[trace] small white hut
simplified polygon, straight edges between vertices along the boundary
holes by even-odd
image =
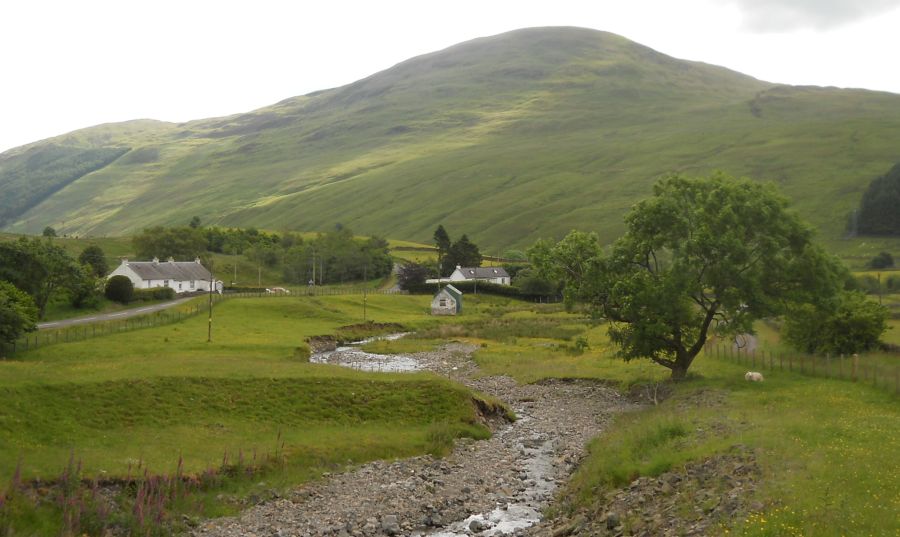
[[[447,285],[437,293],[434,297],[431,304],[431,311],[432,315],[456,315],[462,312],[462,293],[457,289],[451,285]]]

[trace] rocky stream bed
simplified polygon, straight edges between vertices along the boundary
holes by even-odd
[[[582,457],[588,440],[603,431],[616,413],[636,409],[637,405],[612,388],[599,383],[583,381],[549,381],[524,386],[507,377],[476,377],[472,346],[453,343],[434,351],[402,356],[370,355],[350,346],[314,355],[312,361],[334,363],[363,369],[387,371],[430,370],[505,401],[515,410],[518,421],[492,420],[493,437],[484,441],[460,440],[450,455],[442,459],[425,456],[395,461],[376,461],[298,488],[285,496],[266,500],[245,510],[240,516],[205,521],[192,531],[196,537],[376,536],[389,535],[448,537],[462,536],[529,535],[560,537],[567,535],[707,535],[721,516],[729,517],[745,508],[742,502],[756,472],[751,452],[741,451],[653,479],[641,478],[625,489],[611,493],[602,507],[551,521],[542,521],[542,512],[551,504],[558,486],[564,483]],[[698,498],[698,508],[684,510],[676,499],[682,492]],[[723,485],[717,477],[726,468],[729,480]]]

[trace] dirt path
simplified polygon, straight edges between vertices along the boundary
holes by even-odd
[[[508,377],[475,378],[476,368],[470,357],[474,347],[453,343],[438,351],[413,355],[420,367],[446,375],[484,393],[498,397],[512,406],[519,418],[514,424],[496,423],[493,438],[483,441],[460,441],[450,456],[440,460],[425,456],[392,462],[378,461],[294,490],[288,497],[267,500],[246,510],[238,517],[206,521],[193,531],[196,536],[325,536],[428,535],[444,537],[463,535],[526,535],[552,498],[557,486],[566,479],[577,464],[589,439],[601,432],[614,414],[634,407],[616,391],[597,383],[556,381],[520,386]],[[328,361],[341,363],[341,353],[328,357]]]

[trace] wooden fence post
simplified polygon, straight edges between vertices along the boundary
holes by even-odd
[[[855,383],[858,379],[859,354],[853,354],[852,371],[852,378]]]

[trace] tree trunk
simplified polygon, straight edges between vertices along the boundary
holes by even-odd
[[[680,364],[676,364],[671,370],[671,379],[674,381],[679,381],[685,379],[687,374],[687,367],[684,367]]]
[[[689,351],[678,352],[672,368],[671,379],[677,381],[685,379],[687,375],[687,372],[692,362],[696,355],[696,353],[693,354]]]

